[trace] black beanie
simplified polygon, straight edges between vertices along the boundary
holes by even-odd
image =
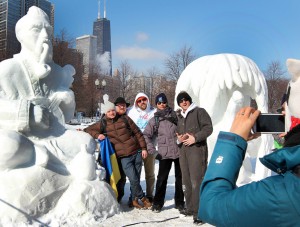
[[[187,100],[191,103],[192,103],[192,99],[188,93],[184,91],[183,91],[179,93],[177,97],[177,104],[180,105],[180,102],[183,98]]]
[[[157,104],[159,102],[164,102],[168,103],[168,101],[166,95],[163,93],[161,93],[157,95],[155,99],[155,104]]]

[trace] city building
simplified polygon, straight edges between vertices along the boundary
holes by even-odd
[[[110,22],[111,21],[106,18],[106,11],[105,0],[104,1],[104,16],[105,17],[101,18],[100,13],[100,0],[98,0],[98,17],[95,22],[94,20],[93,29],[93,35],[97,37],[97,53],[98,57],[105,54],[109,54],[108,62],[109,66],[109,70],[108,71],[109,75],[112,75],[112,69],[111,58],[112,60],[111,53],[111,33]]]
[[[26,14],[28,10],[31,6],[37,6],[46,12],[49,17],[52,26],[54,27],[54,5],[47,0],[0,0],[0,61],[5,59],[10,58],[15,54],[20,52],[21,47],[19,43],[16,38],[15,31],[15,26],[18,20]]]
[[[86,35],[76,38],[76,49],[82,53],[83,55],[84,74],[88,74],[93,72],[93,68],[96,67],[96,64],[95,64],[97,52],[96,53],[97,47],[97,37],[92,35]]]

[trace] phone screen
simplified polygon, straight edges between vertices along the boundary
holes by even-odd
[[[254,132],[267,133],[276,134],[285,132],[285,119],[283,115],[281,114],[261,114],[257,119],[253,129]]]

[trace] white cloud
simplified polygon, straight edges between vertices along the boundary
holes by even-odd
[[[119,58],[120,58],[136,60],[157,59],[163,59],[167,57],[167,56],[165,53],[155,50],[156,49],[137,47],[139,46],[135,46],[131,47],[122,47],[116,50],[114,54],[116,56]]]
[[[140,32],[136,34],[136,40],[139,42],[143,42],[148,40],[149,38],[148,34],[141,32]]]

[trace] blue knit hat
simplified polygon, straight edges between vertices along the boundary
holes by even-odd
[[[161,93],[157,95],[155,99],[155,104],[157,104],[159,102],[164,102],[168,103],[168,101],[166,95],[163,93]]]

